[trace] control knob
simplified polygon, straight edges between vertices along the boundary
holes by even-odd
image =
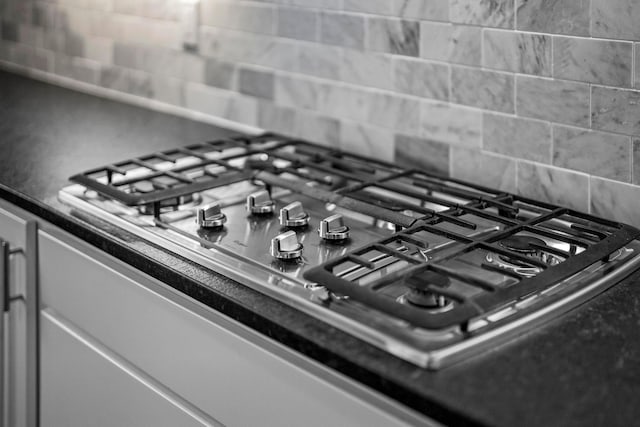
[[[318,233],[321,238],[325,240],[336,241],[344,240],[348,238],[350,233],[350,230],[348,226],[344,225],[343,218],[341,214],[336,214],[326,218],[321,221],[319,226]]]
[[[217,202],[212,202],[198,209],[196,219],[196,223],[202,228],[221,228],[227,219],[225,214],[221,212],[220,204]]]
[[[280,210],[280,225],[287,227],[304,227],[308,225],[310,217],[308,213],[304,211],[302,204],[298,200],[286,206]]]
[[[251,214],[258,215],[263,215],[272,214],[275,209],[275,202],[271,198],[269,192],[266,190],[262,190],[251,194],[247,197],[246,205],[247,209]]]
[[[271,241],[270,254],[276,258],[282,260],[290,260],[299,258],[302,254],[303,245],[298,240],[296,233],[292,229],[275,237]]]

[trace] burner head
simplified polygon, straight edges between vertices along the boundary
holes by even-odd
[[[404,296],[403,300],[415,306],[428,309],[442,309],[451,305],[451,301],[445,297],[436,293],[429,289],[429,285],[444,288],[450,286],[450,278],[427,269],[426,271],[413,275],[406,279],[406,284],[409,290]]]
[[[563,259],[543,249],[549,245],[543,240],[534,236],[518,235],[514,235],[500,241],[499,245],[506,249],[520,254],[526,257],[551,266],[559,264]],[[524,260],[517,259],[507,254],[497,254],[490,252],[486,255],[486,260],[491,263],[526,277],[531,277],[541,273],[543,269]]]
[[[545,241],[541,239],[531,236],[514,235],[504,239],[499,242],[500,246],[504,247],[506,249],[525,254],[531,254],[535,253],[539,251],[538,247],[543,246],[541,247],[547,246]]]

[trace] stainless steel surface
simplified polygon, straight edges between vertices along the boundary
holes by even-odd
[[[478,316],[469,326],[471,334],[456,328],[437,331],[421,329],[370,308],[352,299],[342,298],[303,278],[304,271],[379,238],[393,235],[395,230],[391,224],[281,189],[271,191],[275,207],[283,207],[300,200],[311,217],[311,227],[290,231],[304,247],[304,254],[297,260],[276,260],[268,251],[272,240],[287,230],[281,226],[279,217],[247,214],[244,203],[248,196],[260,188],[249,181],[202,193],[203,203],[219,201],[229,220],[221,230],[200,229],[193,219],[193,207],[162,214],[159,222],[149,215],[141,215],[137,210],[108,201],[78,185],[67,187],[60,194],[61,200],[83,211],[96,215],[205,266],[321,319],[393,354],[418,365],[435,369],[455,362],[524,331],[533,325],[547,320],[572,308],[617,282],[640,264],[640,244],[633,242],[617,257],[609,262],[600,262],[553,287],[551,292],[537,292],[524,300],[507,301],[501,309]],[[336,243],[322,239],[313,222],[314,218],[329,218],[339,212],[344,225],[350,227],[350,238]],[[463,271],[486,275],[509,287],[510,279],[507,275],[496,279],[493,272],[475,269],[473,265],[483,261],[488,252],[475,251],[470,259],[457,261],[455,267]],[[495,230],[496,224],[486,220],[479,228],[465,231],[476,236]],[[433,244],[433,250],[451,250],[451,243]],[[544,311],[532,311],[527,308],[544,305],[553,300],[553,304],[547,305]],[[403,267],[397,263],[386,267],[387,273]],[[509,317],[516,320],[504,323]]]
[[[324,240],[333,241],[338,241],[347,239],[350,235],[350,230],[348,226],[344,225],[343,217],[339,214],[335,214],[321,220],[318,231],[319,236]]]
[[[5,318],[7,302],[8,298],[7,291],[9,285],[8,281],[9,277],[9,243],[0,238],[0,285],[3,287],[0,290],[0,421],[4,424],[6,410],[5,399],[5,355],[6,351],[5,344]]]
[[[218,202],[212,202],[200,208],[198,208],[197,212],[196,223],[202,228],[211,228],[216,229],[222,227],[227,220],[227,218],[225,214],[221,212],[220,205]]]
[[[248,211],[252,214],[259,215],[268,215],[272,214],[275,210],[275,204],[271,198],[270,193],[266,190],[261,190],[247,196],[246,203],[246,207]]]
[[[310,218],[309,214],[305,212],[301,202],[296,201],[280,209],[280,224],[284,227],[289,227],[293,228],[302,227],[306,227],[309,223]]]

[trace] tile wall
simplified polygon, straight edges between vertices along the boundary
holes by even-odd
[[[0,59],[86,82],[332,145],[409,165],[426,167],[442,173],[640,225],[640,0],[201,0],[198,52],[183,51],[180,18],[184,0],[0,0]]]

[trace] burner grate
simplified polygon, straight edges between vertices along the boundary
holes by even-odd
[[[105,166],[74,176],[72,180],[129,206],[149,206],[158,220],[163,201],[247,180],[264,185],[268,190],[277,187],[390,224],[396,233],[343,254],[305,272],[305,279],[322,285],[334,293],[351,298],[424,329],[441,329],[463,326],[476,316],[488,313],[504,304],[547,289],[614,253],[640,234],[638,230],[628,226],[450,178],[415,170],[407,170],[388,163],[274,134],[244,136],[174,149]],[[450,285],[426,284],[423,289],[452,301],[445,309],[431,310],[407,304],[404,295],[407,281],[429,271],[452,279]],[[500,240],[523,235],[542,239],[546,245],[533,245],[531,249],[544,255],[532,256],[500,246]],[[507,263],[490,263],[486,253],[512,261],[512,268],[506,268]]]
[[[305,274],[305,278],[323,285],[335,293],[352,298],[420,327],[434,330],[463,326],[470,320],[505,304],[546,289],[574,275],[593,263],[603,260],[638,236],[638,231],[631,227],[602,220],[563,208],[558,208],[511,195],[503,195],[494,200],[481,199],[466,206],[459,205],[441,213],[436,212],[432,218],[418,220],[415,224],[384,239],[374,242],[310,270]],[[426,271],[431,271],[457,281],[462,291],[430,284],[425,285],[429,291],[453,301],[451,310],[430,310],[404,303],[392,292],[384,291],[389,287],[395,287]],[[551,254],[562,261],[552,265],[514,250],[507,249],[498,243],[502,240],[520,233],[527,233],[558,244],[554,246],[533,245],[533,249]],[[485,262],[484,257],[474,256],[477,252],[497,254],[538,269],[539,273],[531,277]],[[471,214],[503,224],[498,230],[472,235],[449,231],[442,225],[452,223],[473,231],[479,228],[471,220],[455,221]],[[364,255],[372,252],[385,254],[384,262],[373,263]],[[440,236],[440,244],[433,245],[438,239],[418,237],[425,232],[430,236]],[[342,266],[349,262],[349,274],[345,274]]]

